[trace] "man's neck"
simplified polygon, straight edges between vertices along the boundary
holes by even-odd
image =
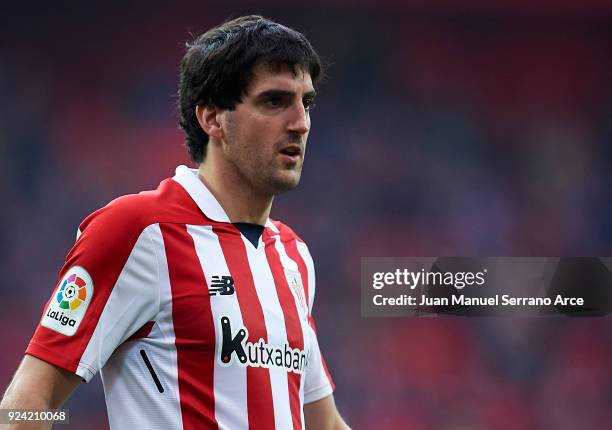
[[[198,177],[215,197],[228,216],[232,223],[238,222],[265,225],[267,220],[272,206],[273,196],[263,196],[257,195],[245,181],[232,169],[223,169],[218,167],[220,163],[208,162],[204,162],[199,166],[198,173]]]

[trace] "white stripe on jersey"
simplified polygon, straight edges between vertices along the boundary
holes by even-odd
[[[215,417],[219,425],[219,429],[235,430],[248,429],[247,400],[247,385],[246,368],[236,364],[229,366],[221,364],[219,360],[221,352],[222,341],[220,320],[222,316],[227,316],[231,320],[233,332],[244,325],[236,293],[228,296],[218,295],[210,297],[211,308],[215,326],[216,346],[214,368]],[[208,287],[212,284],[212,276],[230,276],[229,270],[218,238],[210,226],[199,226],[187,225],[187,231],[194,240],[196,252],[202,268]]]

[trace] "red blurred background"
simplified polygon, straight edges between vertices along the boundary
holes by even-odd
[[[472,1],[335,1],[321,2],[106,2],[99,4],[37,2],[4,4],[0,24],[0,192],[4,203],[0,215],[1,334],[0,386],[6,387],[23,354],[82,218],[119,195],[153,188],[179,164],[189,164],[175,110],[178,66],[186,39],[230,17],[256,12],[303,31],[329,64],[327,81],[320,86],[302,183],[296,191],[277,197],[272,216],[291,225],[308,243],[317,265],[317,297],[315,311],[322,348],[337,386],[336,402],[354,429],[612,429],[612,324],[610,319],[568,318],[529,319],[475,318],[369,319],[360,318],[359,267],[361,256],[470,255],[611,255],[612,233],[612,2],[600,0]],[[101,385],[98,379],[79,388],[67,406],[71,412],[71,428],[108,428]]]

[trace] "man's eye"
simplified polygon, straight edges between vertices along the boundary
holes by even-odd
[[[314,100],[310,99],[305,99],[303,102],[304,106],[307,111],[314,109],[315,105]]]
[[[265,100],[265,102],[264,102],[266,106],[273,108],[281,107],[283,103],[282,99],[278,98],[272,98]]]

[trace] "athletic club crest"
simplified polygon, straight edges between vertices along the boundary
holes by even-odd
[[[301,276],[299,272],[294,270],[286,270],[285,272],[290,289],[292,290],[297,303],[298,303],[304,313],[308,314],[308,306],[306,302],[302,280]]]

